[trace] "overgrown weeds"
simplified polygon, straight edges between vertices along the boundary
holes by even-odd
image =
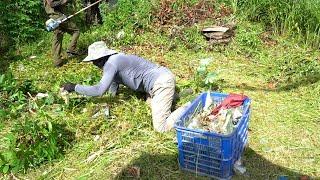
[[[276,84],[281,87],[286,89],[290,89],[315,83],[320,81],[320,63],[315,59],[311,56],[307,56],[306,53],[296,54],[298,53],[289,53],[275,58],[272,63],[269,64],[269,77],[269,81]]]
[[[11,73],[6,73],[8,74],[4,74],[0,75],[0,118],[3,119],[10,117],[18,118],[20,113],[24,111],[25,111],[28,95],[29,93],[33,94],[35,93],[35,89],[32,84],[30,80],[19,83],[18,82]]]
[[[16,123],[11,131],[7,133],[4,137],[0,138],[1,145],[0,152],[0,173],[7,173],[11,172],[15,173],[20,172],[26,172],[27,169],[31,167],[36,167],[45,162],[49,162],[57,158],[61,158],[67,148],[71,146],[71,144],[74,139],[73,135],[70,131],[66,130],[64,125],[53,123],[50,120],[49,116],[43,115],[41,120],[34,120],[26,119]]]
[[[40,98],[34,97],[37,91],[31,81],[18,82],[11,73],[0,75],[0,116],[1,122],[0,129],[1,133],[0,142],[0,173],[21,172],[26,172],[27,169],[38,166],[45,162],[50,162],[57,158],[61,158],[66,148],[70,147],[70,143],[74,140],[72,133],[63,125],[55,123],[50,115],[46,113],[47,106],[51,106],[54,103],[62,103],[61,99],[53,95],[49,95],[45,98]],[[10,120],[9,126],[5,127],[3,123],[9,123],[5,120]]]
[[[292,37],[297,38],[309,45],[316,47],[319,47],[320,41],[319,37],[320,31],[320,14],[319,12],[320,2],[316,0],[306,0],[298,1],[286,0],[282,1],[274,0],[250,0],[248,1],[238,0],[234,2],[237,4],[238,13],[244,15],[244,17],[256,22],[262,22],[275,33],[282,34],[290,34]]]
[[[277,40],[268,32],[264,32],[264,24],[258,23],[248,26],[248,22],[241,22],[237,32],[233,46],[236,45],[237,49],[233,53],[245,55],[248,61],[253,61],[258,66],[263,66],[264,70],[263,74],[269,83],[279,88],[291,89],[303,85],[307,85],[320,81],[320,64],[316,56],[309,48],[309,50],[305,47],[299,47],[291,44],[287,44],[287,40],[284,38],[280,38]],[[267,45],[273,52],[265,52],[264,49]]]
[[[249,25],[246,23],[242,23],[237,30],[237,33],[234,39],[236,44],[239,45],[240,49],[240,54],[243,54],[249,57],[250,56],[255,56],[261,51],[262,43],[260,37],[260,36],[263,31],[263,29],[260,24],[254,25],[247,26]]]
[[[135,0],[131,1],[125,0],[119,0],[115,6],[109,6],[105,4],[101,5],[102,11],[103,20],[105,24],[104,26],[103,33],[110,31],[111,33],[107,35],[108,36],[103,38],[110,41],[109,42],[115,45],[122,44],[133,44],[135,41],[135,33],[143,33],[143,31],[148,30],[150,27],[152,19],[152,9],[154,1],[140,0]],[[117,39],[110,39],[110,35],[115,37],[119,33]]]

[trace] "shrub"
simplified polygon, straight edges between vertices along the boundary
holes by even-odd
[[[18,46],[25,43],[27,41],[36,40],[42,34],[45,32],[45,22],[48,18],[48,17],[44,9],[43,2],[42,0],[5,0],[0,2],[0,40],[5,40],[4,42],[0,42],[0,50],[8,46],[9,43]],[[74,10],[78,9],[81,5],[80,6],[81,0],[74,0],[74,6],[75,4]]]
[[[12,74],[9,73],[0,75],[0,109],[1,107],[0,114],[0,118],[4,119],[8,116],[12,116],[14,117],[18,116],[21,111],[26,107],[27,97],[27,93],[31,93],[32,95],[35,91],[35,89],[32,85],[31,81],[25,81],[21,83],[18,83],[14,78]]]
[[[13,40],[17,43],[23,42],[26,40],[35,39],[44,28],[44,20],[45,22],[44,15],[45,15],[43,6],[41,1],[37,0],[20,0],[16,1],[11,0],[7,1],[0,1],[0,32],[2,31],[7,37],[11,37],[11,40]]]
[[[0,151],[0,173],[18,172],[25,171],[29,168],[37,166],[44,162],[49,162],[57,158],[61,158],[62,157],[66,147],[70,146],[70,142],[74,139],[71,132],[66,130],[63,125],[51,123],[50,121],[34,121],[27,119],[24,121],[18,122],[15,126],[11,132],[7,134],[4,138],[0,139],[0,141],[5,148]],[[44,118],[48,119],[48,116],[43,115]]]

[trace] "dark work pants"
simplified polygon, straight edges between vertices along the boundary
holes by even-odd
[[[54,60],[56,65],[60,64],[62,61],[61,54],[62,46],[63,36],[65,32],[71,35],[72,35],[72,39],[70,43],[67,51],[70,52],[75,52],[77,43],[80,33],[79,29],[77,27],[74,23],[70,21],[67,21],[63,23],[59,25],[59,26],[54,32],[52,47],[53,57]]]
[[[101,13],[99,7],[99,3],[95,5],[86,10],[86,22],[88,25],[93,24],[96,22],[97,23],[102,24],[102,18]],[[83,3],[85,7],[90,5],[98,1],[96,0],[83,0]]]

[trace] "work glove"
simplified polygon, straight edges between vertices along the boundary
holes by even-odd
[[[70,92],[68,93],[75,91],[75,88],[76,84],[71,83],[67,83],[62,86],[63,90]]]

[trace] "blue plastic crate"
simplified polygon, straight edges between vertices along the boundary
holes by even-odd
[[[202,93],[196,98],[186,110],[177,122],[175,126],[177,133],[179,156],[179,165],[182,170],[193,172],[199,175],[203,175],[219,179],[230,179],[233,174],[233,165],[241,156],[248,139],[248,127],[250,115],[250,100],[249,98],[244,101],[243,108],[243,113],[242,117],[234,131],[228,135],[224,135],[211,132],[206,132],[199,130],[191,129],[187,128],[188,121],[191,120],[191,116],[198,111],[202,110],[204,106],[207,94],[208,93]],[[216,93],[214,92],[210,94],[215,104],[220,104],[229,94]]]

